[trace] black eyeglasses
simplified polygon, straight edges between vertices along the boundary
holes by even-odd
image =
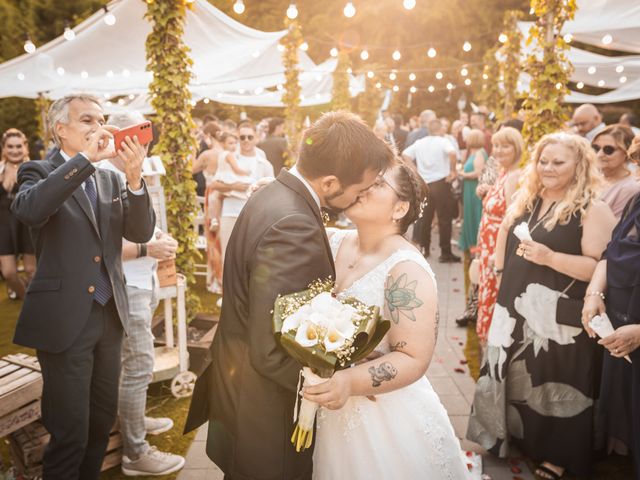
[[[240,135],[239,137],[241,141],[250,141],[254,139],[254,136],[252,135]]]
[[[598,146],[600,145],[592,145],[593,150],[597,153],[598,153],[601,149],[605,155],[609,156],[613,154],[617,149],[616,147],[609,145],[602,147]]]

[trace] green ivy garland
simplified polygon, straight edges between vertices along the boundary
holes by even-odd
[[[197,148],[191,132],[195,127],[191,114],[189,83],[191,78],[189,49],[183,42],[184,24],[187,7],[183,1],[173,0],[153,0],[149,2],[145,16],[152,25],[152,31],[146,39],[147,67],[154,75],[149,87],[152,106],[157,115],[156,124],[159,129],[159,139],[152,152],[161,157],[167,173],[163,178],[166,201],[166,209],[169,232],[178,243],[176,270],[184,274],[190,287],[195,286],[194,262],[201,257],[196,247],[197,235],[194,229],[194,221],[198,208],[196,197],[195,183],[192,178],[191,162]],[[190,318],[199,309],[199,298],[191,287],[187,295],[187,305]]]
[[[501,69],[500,64],[496,57],[498,45],[486,51],[483,57],[484,65],[482,77],[482,88],[479,97],[480,102],[486,106],[491,112],[499,112],[501,103],[503,98],[503,92],[500,86],[501,80]]]
[[[331,109],[335,111],[341,110],[351,111],[351,97],[349,87],[349,70],[351,66],[351,62],[348,54],[345,50],[341,49],[338,55],[336,68],[333,74],[333,83],[332,92]]]
[[[284,48],[283,55],[283,64],[285,68],[285,79],[284,92],[282,96],[282,101],[285,106],[285,132],[289,142],[290,149],[285,162],[287,166],[292,166],[295,162],[301,138],[302,124],[302,116],[300,108],[300,103],[301,87],[299,82],[298,49],[302,45],[303,41],[301,29],[297,20],[293,20],[286,18],[285,25],[289,32],[283,39]]]
[[[507,120],[513,117],[514,115],[518,98],[517,85],[521,70],[520,58],[521,48],[521,44],[523,36],[516,23],[522,18],[522,12],[518,11],[508,11],[505,13],[504,26],[506,40],[500,49],[499,54],[502,58],[500,65],[503,88],[503,92],[502,108],[496,112],[500,120]]]
[[[531,78],[529,92],[522,103],[525,114],[525,122],[523,133],[526,145],[530,148],[544,135],[561,129],[568,118],[568,108],[564,103],[564,98],[569,92],[567,87],[572,71],[572,67],[566,56],[568,46],[560,33],[565,22],[573,19],[577,8],[576,0],[531,0],[531,8],[538,18],[530,31],[527,44],[535,43],[534,51],[527,58],[524,70]]]

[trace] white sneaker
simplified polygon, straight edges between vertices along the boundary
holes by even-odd
[[[173,428],[174,424],[173,420],[169,418],[160,418],[146,417],[145,415],[144,421],[145,429],[147,434],[152,435],[157,435],[165,432]]]
[[[147,452],[134,461],[123,455],[121,468],[122,472],[125,476],[157,476],[169,474],[179,470],[185,465],[185,458],[181,456],[157,450],[158,448],[151,446]]]

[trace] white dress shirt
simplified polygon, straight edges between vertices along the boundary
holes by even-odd
[[[321,205],[320,198],[309,183],[301,174],[298,170],[295,164],[289,171],[289,173],[299,179],[308,190],[317,205],[319,210],[321,209]]]

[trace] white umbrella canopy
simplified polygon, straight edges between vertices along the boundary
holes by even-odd
[[[69,42],[62,36],[37,49],[35,53],[23,55],[0,65],[0,97],[16,96],[34,98],[43,93],[52,98],[58,98],[70,92],[80,91],[98,94],[117,95],[146,93],[151,76],[146,70],[145,40],[152,28],[145,18],[146,4],[139,0],[113,0],[108,7],[117,20],[111,27],[104,22],[105,13],[101,10],[74,28],[75,38]],[[287,31],[263,32],[247,27],[227,16],[204,0],[195,0],[193,10],[188,10],[185,25],[184,41],[191,50],[195,85],[237,81],[258,78],[269,83],[269,75],[281,74],[284,70],[278,44]],[[315,66],[306,53],[299,49],[301,68]]]

